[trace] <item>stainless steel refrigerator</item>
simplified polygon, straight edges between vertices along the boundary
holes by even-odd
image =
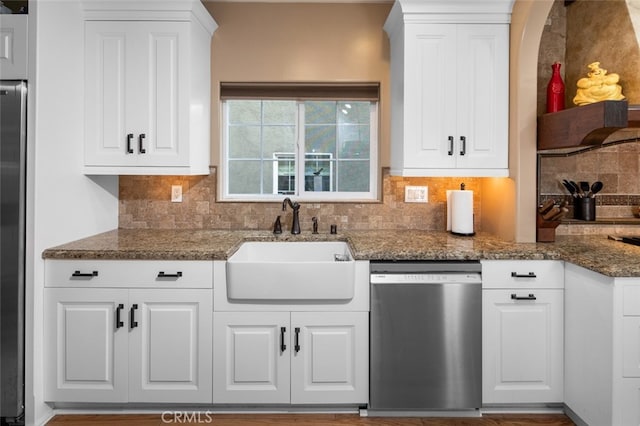
[[[19,418],[23,415],[24,403],[24,308],[25,210],[26,118],[27,82],[2,80],[0,84],[0,276],[0,415],[3,419]]]

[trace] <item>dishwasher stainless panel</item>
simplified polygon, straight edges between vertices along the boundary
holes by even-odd
[[[370,348],[370,410],[434,411],[439,410],[470,410],[481,408],[482,388],[481,281],[480,264],[476,262],[449,263],[371,264],[371,325]]]

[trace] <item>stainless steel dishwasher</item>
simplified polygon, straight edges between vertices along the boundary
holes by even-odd
[[[477,410],[481,407],[482,391],[482,317],[481,266],[479,262],[458,261],[454,262],[370,262],[371,300],[370,323],[370,411],[440,411]]]

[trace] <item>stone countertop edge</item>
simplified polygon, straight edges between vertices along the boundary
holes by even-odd
[[[297,236],[286,233],[276,235],[268,231],[188,230],[133,230],[117,229],[47,249],[41,254],[44,259],[113,260],[227,260],[245,241],[344,241],[348,243],[356,260],[518,260],[564,260],[610,277],[640,277],[640,247],[610,240],[604,235],[574,236],[558,236],[555,243],[520,243],[506,242],[489,234],[479,233],[472,237],[456,236],[443,231],[389,230],[347,231],[336,235],[305,232]]]

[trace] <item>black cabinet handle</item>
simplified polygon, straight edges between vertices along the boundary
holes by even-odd
[[[134,135],[132,133],[128,133],[130,134],[127,134],[127,147],[126,152],[129,154],[135,153],[134,152],[131,146],[131,142],[133,138]]]
[[[174,274],[168,274],[162,271],[160,271],[157,276],[157,278],[179,278],[183,275],[181,271],[178,271]]]
[[[123,304],[119,304],[116,309],[116,329],[117,329],[124,326],[124,322],[121,319],[121,312],[124,308],[124,306]]]
[[[135,321],[135,312],[138,308],[138,304],[133,304],[130,310],[130,328],[132,329],[137,327],[139,322]]]
[[[466,154],[466,139],[465,135],[460,137],[461,145],[460,155],[463,156]]]
[[[520,297],[515,294],[511,294],[511,299],[514,300],[534,300],[538,299],[533,295],[535,294],[529,294],[528,296]]]
[[[285,351],[287,347],[285,343],[285,337],[286,327],[281,327],[280,330],[280,351],[283,352]]]
[[[300,351],[299,338],[300,329],[301,328],[297,327],[295,329],[295,342],[294,349],[296,353]]]
[[[453,154],[454,137],[452,136],[448,136],[449,145],[448,154],[450,156],[454,155]]]
[[[145,148],[144,150],[143,142],[146,136],[143,132],[142,134],[139,135],[139,151],[141,154],[145,154],[146,152]]]
[[[537,276],[534,272],[530,272],[527,274],[519,274],[516,272],[511,272],[511,277],[518,278],[536,278]]]
[[[98,271],[93,271],[89,273],[82,273],[78,270],[77,270],[72,273],[72,277],[87,277],[91,278],[97,276],[98,276]]]

